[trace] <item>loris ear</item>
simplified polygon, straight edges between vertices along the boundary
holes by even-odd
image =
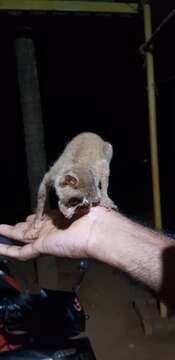
[[[78,179],[74,176],[69,174],[66,175],[65,174],[61,180],[60,179],[59,185],[62,187],[64,187],[68,185],[72,187],[73,188],[77,188],[78,183]]]

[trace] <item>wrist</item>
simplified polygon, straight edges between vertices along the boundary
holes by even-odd
[[[111,258],[113,246],[115,241],[115,249],[117,246],[118,238],[118,234],[116,233],[118,224],[121,215],[119,213],[112,210],[110,211],[102,207],[96,207],[91,209],[90,215],[92,223],[87,243],[87,256],[107,263],[111,263]],[[115,252],[115,260],[117,260],[117,255]]]

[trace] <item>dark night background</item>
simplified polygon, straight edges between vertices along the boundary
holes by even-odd
[[[17,36],[30,34],[35,42],[40,85],[42,108],[45,130],[45,137],[48,166],[52,164],[68,140],[81,131],[92,131],[96,132],[112,143],[114,148],[114,157],[111,165],[110,194],[123,212],[149,222],[152,216],[152,193],[150,167],[149,136],[147,106],[146,75],[144,59],[138,52],[138,48],[144,41],[144,33],[142,11],[140,15],[132,16],[83,14],[20,14],[0,13],[0,44],[1,48],[0,65],[0,93],[1,104],[0,108],[1,130],[0,151],[1,173],[0,200],[0,222],[14,223],[24,218],[30,211],[24,138],[16,69],[14,41]],[[175,192],[174,188],[175,176],[174,166],[175,154],[174,134],[175,130],[175,55],[173,46],[175,26],[174,18],[162,33],[156,42],[155,53],[155,60],[157,92],[159,148],[161,183],[161,190],[163,213],[163,225],[171,231],[175,230]],[[173,8],[173,1],[159,1],[158,6],[155,1],[152,5],[153,15],[153,27],[154,29]]]

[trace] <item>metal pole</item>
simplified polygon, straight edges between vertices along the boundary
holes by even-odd
[[[154,67],[154,63],[153,54],[147,52],[145,55],[146,61],[147,73],[148,95],[149,120],[150,142],[151,159],[152,175],[153,198],[154,210],[154,219],[156,229],[161,229],[162,227],[161,204],[160,195],[159,167],[158,154],[157,136],[156,119],[156,95],[155,88]],[[149,1],[145,1],[143,6],[144,8],[144,18],[145,36],[145,40],[148,41],[152,34],[151,13],[151,9]]]

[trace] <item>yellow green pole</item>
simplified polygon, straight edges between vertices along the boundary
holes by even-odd
[[[159,168],[158,149],[157,135],[156,116],[156,90],[154,72],[154,60],[152,52],[146,52],[145,55],[146,60],[147,76],[148,97],[149,117],[150,144],[151,157],[152,179],[153,196],[154,214],[154,224],[157,229],[161,229],[162,227],[161,203],[160,192]],[[144,4],[144,18],[145,36],[145,40],[148,41],[152,34],[151,9],[150,4],[148,0],[146,0]],[[160,315],[163,319],[167,317],[168,310],[166,305],[164,302],[160,301],[159,305],[160,309]]]
[[[160,194],[159,166],[158,153],[157,133],[156,118],[156,90],[154,72],[154,61],[153,54],[149,52],[146,52],[145,55],[146,60],[147,76],[148,101],[149,121],[150,143],[151,158],[152,178],[153,199],[154,211],[154,221],[156,229],[161,229],[162,227],[161,203]],[[145,36],[145,40],[148,41],[152,34],[151,11],[151,9],[149,1],[145,1],[143,6],[144,10],[144,20]]]
[[[86,12],[113,13],[117,13],[138,14],[138,3],[136,2],[127,3],[125,2],[103,1],[95,1],[89,0],[91,1],[71,0],[0,0],[0,10],[23,11],[23,10],[28,11],[47,11],[80,12]]]

